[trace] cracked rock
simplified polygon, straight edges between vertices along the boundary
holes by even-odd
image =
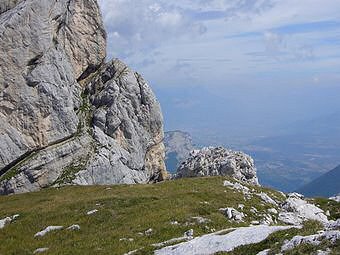
[[[99,184],[127,184],[155,182],[165,179],[167,175],[164,163],[165,151],[163,143],[163,118],[159,104],[150,87],[142,77],[117,59],[104,63],[106,55],[106,36],[97,0],[55,0],[47,1],[25,0],[3,0],[0,4],[0,57],[0,134],[0,194],[20,193],[34,191],[47,187],[68,184],[88,185]]]
[[[256,173],[256,169],[254,164],[254,160],[249,156],[241,152],[237,152],[233,151],[220,147],[206,147],[200,150],[195,150],[191,152],[189,158],[181,164],[177,170],[176,178],[194,177],[211,176],[230,176],[239,180],[247,182],[252,184],[259,185]]]

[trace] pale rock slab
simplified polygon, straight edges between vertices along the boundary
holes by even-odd
[[[268,212],[274,214],[278,214],[278,211],[274,208],[270,208],[269,210],[268,208]]]
[[[39,248],[34,251],[33,254],[38,254],[43,253],[49,250],[49,248],[45,247],[43,248]]]
[[[86,213],[87,215],[91,215],[96,213],[99,211],[96,209],[92,210],[91,210]]]
[[[152,246],[157,247],[162,247],[168,245],[170,245],[177,242],[186,241],[192,240],[193,238],[194,231],[191,229],[187,231],[186,231],[182,237],[174,238],[171,239],[160,243],[152,244]]]
[[[258,255],[268,255],[270,250],[271,249],[267,249],[262,251],[258,253],[256,254]]]
[[[242,245],[246,245],[260,242],[266,239],[270,234],[282,230],[286,230],[292,227],[286,226],[267,226],[261,225],[259,226],[246,227],[238,228],[231,232],[226,234],[216,233],[205,235],[193,239],[193,240],[175,245],[163,248],[155,251],[154,255],[194,255],[198,254],[203,255],[207,255],[214,254],[218,252],[226,252],[231,251],[235,248]]]
[[[68,230],[79,231],[80,230],[80,226],[76,224],[70,226],[66,229]]]
[[[273,199],[267,194],[263,192],[259,193],[261,194],[256,194],[266,203],[268,203],[273,205],[278,206],[277,202]]]
[[[38,232],[33,236],[36,237],[42,237],[48,233],[54,231],[63,229],[63,226],[49,226],[47,227],[43,230],[39,232]]]
[[[125,184],[146,183],[156,181],[164,180],[167,174],[164,163],[165,154],[163,140],[164,135],[163,130],[163,118],[161,112],[159,103],[145,80],[137,73],[133,71],[118,59],[114,59],[103,67],[98,74],[89,84],[86,90],[93,108],[93,136],[97,145],[97,151],[90,159],[88,164],[85,169],[77,173],[72,183],[80,185],[105,184]]]
[[[8,217],[3,218],[5,219],[0,219],[0,229],[4,228],[5,226],[6,225],[10,223],[19,217],[19,214],[15,214],[15,215]]]

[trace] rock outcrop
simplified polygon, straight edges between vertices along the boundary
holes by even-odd
[[[278,231],[286,230],[292,228],[285,226],[271,226],[261,225],[259,226],[242,227],[235,229],[231,229],[223,230],[229,233],[224,233],[221,231],[214,233],[204,235],[193,239],[187,242],[184,242],[170,246],[165,247],[161,249],[155,251],[154,255],[180,255],[184,254],[188,255],[203,254],[214,254],[222,252],[229,252],[242,245],[248,245],[258,243],[266,239],[269,235]]]
[[[327,230],[317,234],[306,236],[295,236],[290,240],[285,242],[283,246],[281,247],[281,251],[283,252],[294,249],[296,247],[300,245],[307,244],[315,246],[319,245],[320,243],[324,241],[328,241],[332,244],[333,244],[338,240],[340,239],[340,231],[336,230]]]
[[[13,0],[1,1],[0,14],[0,103],[0,194],[17,193],[36,190],[55,184],[96,184],[141,183],[160,180],[165,176],[162,113],[159,104],[148,85],[139,74],[134,72],[117,59],[104,64],[106,53],[106,36],[98,5],[96,0],[54,0],[50,1],[36,0],[17,1]]]
[[[336,221],[331,221],[327,224],[325,225],[324,229],[315,234],[306,236],[302,236],[298,235],[289,240],[285,240],[281,248],[281,251],[284,252],[291,250],[298,246],[303,245],[317,246],[321,244],[322,243],[327,243],[331,245],[331,246],[335,244],[340,238],[340,221],[339,219]],[[327,247],[327,252],[319,252],[316,254],[331,254],[331,250]]]
[[[5,226],[13,221],[19,217],[19,214],[14,215],[9,217],[3,218],[5,219],[0,219],[0,229],[4,228]]]
[[[287,224],[297,225],[302,223],[303,221],[310,220],[315,220],[327,225],[328,221],[327,217],[324,213],[324,211],[315,205],[307,202],[309,201],[304,200],[302,195],[297,193],[289,193],[285,202],[281,205],[282,211],[279,215],[279,220]]]
[[[241,152],[237,152],[233,151],[220,147],[207,147],[200,150],[195,150],[191,152],[189,158],[181,164],[177,171],[175,178],[195,177],[210,176],[215,176],[219,175],[224,176],[230,176],[239,180],[247,182],[253,184],[258,185],[258,181],[256,173],[256,169],[254,164],[254,160],[249,156]]]
[[[335,222],[329,221],[327,216],[323,210],[316,205],[307,200],[304,199],[303,195],[296,193],[285,194],[281,192],[280,197],[272,193],[258,192],[248,184],[242,185],[236,181],[232,182],[225,180],[223,186],[233,190],[233,191],[243,193],[245,200],[249,200],[256,196],[261,199],[262,203],[271,208],[266,211],[259,212],[254,206],[249,210],[252,214],[263,219],[257,220],[253,220],[251,223],[255,225],[260,224],[270,225],[276,223],[278,221],[286,224],[300,226],[305,222],[310,220],[317,221],[328,227],[333,228],[338,226],[339,222]],[[219,210],[225,211],[226,207]],[[241,205],[239,208],[245,207]]]
[[[329,199],[339,203],[340,201],[340,194],[337,195],[329,198]]]

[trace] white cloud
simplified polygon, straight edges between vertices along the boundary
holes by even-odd
[[[271,32],[266,31],[264,34],[264,37],[266,45],[266,49],[269,54],[275,54],[273,55],[280,54],[281,51],[286,48],[286,44],[284,39],[283,38],[283,37],[278,34]]]
[[[300,1],[292,0],[264,0],[262,1],[244,1],[242,2],[262,3],[258,5],[254,4],[252,8],[246,8],[236,11],[237,15],[232,15],[233,19],[232,18],[228,24],[234,24],[228,28],[228,31],[233,32],[242,32],[261,31],[270,29],[281,26],[303,23],[317,22],[327,20],[339,20],[340,16],[339,10],[340,8],[340,0],[298,0]]]
[[[180,1],[170,0],[99,0],[102,8],[105,23],[108,33],[109,55],[121,58],[146,76],[154,84],[160,84],[175,85],[187,83],[196,84],[219,84],[242,83],[250,77],[271,76],[277,76],[298,73],[300,80],[310,80],[316,71],[324,72],[322,80],[326,80],[327,72],[333,72],[336,66],[340,66],[340,45],[333,44],[328,42],[336,39],[340,40],[340,27],[333,26],[329,30],[316,27],[310,31],[303,31],[303,24],[309,24],[327,21],[340,23],[340,0],[184,0]],[[300,25],[302,29],[294,31],[295,25]],[[293,83],[294,75],[289,80]],[[226,58],[229,61],[219,61]],[[334,82],[338,76],[333,76]]]
[[[281,35],[277,33],[266,31],[263,36],[264,36],[265,45],[266,51],[264,55],[272,56],[279,61],[292,60],[302,61],[309,60],[314,58],[314,48],[299,40],[292,35],[287,36]]]
[[[157,48],[163,44],[178,40],[182,38],[191,38],[203,34],[205,31],[203,24],[185,15],[184,10],[176,6],[168,5],[161,1],[149,0],[109,0],[111,1],[99,0],[102,9],[104,20],[108,31],[109,49],[112,55],[117,55],[122,57],[126,57],[134,54],[140,51],[148,51]]]
[[[314,76],[313,78],[313,82],[316,84],[317,84],[321,81],[320,80],[318,76]]]

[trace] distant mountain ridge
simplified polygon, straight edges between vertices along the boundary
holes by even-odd
[[[334,195],[336,195],[340,193],[340,165],[337,167],[307,184],[297,190],[297,192],[309,197],[330,197]]]
[[[165,143],[166,156],[165,163],[167,168],[169,172],[174,173],[178,167],[180,163],[186,159],[189,155],[190,151],[192,151],[194,148],[191,135],[189,133],[177,130],[173,131],[171,131],[165,132],[164,145]]]

